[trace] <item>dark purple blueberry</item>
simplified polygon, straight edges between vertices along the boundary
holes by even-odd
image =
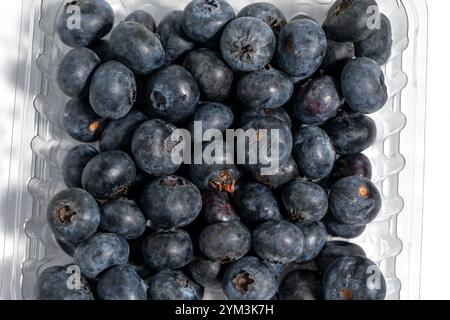
[[[205,103],[199,104],[197,110],[191,118],[187,126],[188,129],[194,138],[194,133],[195,121],[204,134],[206,130],[212,129],[216,129],[224,133],[227,129],[231,128],[234,122],[234,115],[231,109],[223,104],[217,103],[211,103],[207,102]]]
[[[279,294],[281,300],[322,300],[322,287],[320,274],[316,272],[309,270],[295,270],[288,274],[282,281],[280,285]]]
[[[342,257],[351,257],[358,256],[365,257],[366,255],[363,249],[359,246],[355,244],[349,242],[341,241],[328,241],[324,246],[322,250],[315,260],[315,263],[320,272],[325,273],[329,266],[333,264],[336,260]]]
[[[294,223],[300,228],[305,238],[304,245],[304,250],[302,254],[296,259],[295,263],[300,264],[305,264],[315,259],[319,254],[327,241],[328,234],[325,225],[321,222],[303,222],[299,220]]]
[[[286,163],[280,165],[278,169],[271,174],[267,175],[262,174],[260,169],[258,169],[254,172],[255,171],[250,171],[254,179],[258,182],[266,185],[272,188],[278,188],[287,183],[295,179],[299,176],[299,170],[297,165],[292,156]]]
[[[231,204],[228,193],[222,192],[216,192],[206,191],[202,193],[203,206],[202,209],[202,214],[203,218],[207,224],[213,224],[219,222],[236,221],[240,221],[240,218],[238,214]]]
[[[345,224],[337,220],[332,214],[328,214],[323,220],[323,224],[324,223],[328,232],[331,236],[336,237],[347,239],[353,239],[358,237],[363,234],[366,229],[366,225],[353,225]]]
[[[246,6],[238,13],[237,17],[252,17],[257,18],[265,22],[272,30],[277,35],[281,30],[287,23],[287,19],[283,12],[274,5],[270,3],[260,2],[256,2]]]
[[[241,126],[244,126],[252,120],[252,119],[260,117],[273,117],[283,122],[290,128],[292,127],[292,122],[290,117],[286,110],[283,108],[270,109],[266,108],[265,109],[259,108],[246,108],[241,115],[240,122]]]
[[[151,32],[156,32],[156,24],[154,19],[152,15],[149,13],[143,10],[136,10],[129,14],[125,19],[125,21],[133,21],[139,23],[143,25]]]
[[[202,300],[203,296],[203,288],[198,285],[181,271],[164,270],[151,277],[148,281],[148,288],[147,295],[149,300]]]
[[[61,167],[61,172],[65,183],[67,187],[75,187],[80,188],[82,187],[81,178],[84,168],[91,159],[100,153],[93,146],[81,144],[74,147],[68,151],[63,160]]]
[[[351,60],[355,57],[355,47],[353,42],[339,42],[328,39],[327,42],[327,50],[321,68],[331,70],[340,70]]]
[[[222,273],[222,264],[218,262],[213,261],[200,257],[198,257],[191,261],[188,267],[190,275],[194,281],[200,285],[205,288],[217,289],[221,289],[222,285],[221,281]]]
[[[372,177],[372,166],[370,160],[363,154],[359,153],[354,155],[344,156],[341,157],[335,162],[331,177],[336,181],[342,178],[350,176],[362,176],[367,178],[370,180]]]
[[[147,287],[145,283],[133,268],[127,265],[122,266],[117,266],[110,269],[101,277],[97,285],[97,294],[101,300],[147,300]]]

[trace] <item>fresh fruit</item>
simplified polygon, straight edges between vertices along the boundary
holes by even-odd
[[[101,300],[147,300],[147,286],[134,269],[126,265],[122,266],[117,266],[110,269],[99,279],[97,286],[97,294]]]
[[[66,154],[63,160],[61,167],[61,171],[65,184],[69,188],[73,187],[82,188],[81,178],[83,170],[89,161],[99,153],[93,146],[81,144],[74,147],[69,150]]]
[[[318,256],[321,251],[327,240],[328,234],[324,224],[321,222],[308,222],[296,221],[295,224],[299,227],[303,234],[305,238],[304,245],[304,251],[300,256],[295,262],[298,264],[305,264],[312,261]]]
[[[203,205],[202,210],[202,216],[204,220],[207,224],[213,224],[219,222],[236,221],[240,221],[240,218],[238,214],[231,204],[228,194],[224,192],[218,192],[204,191],[202,194]]]
[[[147,294],[149,300],[201,300],[203,296],[203,288],[198,285],[189,278],[181,271],[163,270],[151,277],[148,281],[148,289]]]
[[[155,32],[156,30],[156,24],[154,19],[152,15],[149,13],[143,10],[136,10],[129,14],[125,19],[125,21],[131,21],[139,23],[143,25],[151,32]]]
[[[322,250],[318,256],[315,260],[315,263],[319,270],[323,273],[338,259],[342,257],[351,257],[358,256],[365,257],[366,255],[363,249],[359,245],[348,242],[340,241],[328,241],[324,246]]]
[[[283,12],[274,5],[270,3],[260,2],[256,2],[246,6],[238,13],[237,17],[252,17],[257,18],[265,22],[271,28],[273,32],[277,35],[280,31],[287,23],[286,17]]]
[[[280,285],[279,294],[281,300],[322,300],[322,288],[321,279],[319,274],[313,271],[309,270],[295,270],[288,274],[282,281]]]

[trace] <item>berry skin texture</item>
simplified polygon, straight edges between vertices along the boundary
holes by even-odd
[[[206,191],[202,193],[203,206],[202,207],[202,216],[204,221],[208,224],[213,224],[219,222],[236,221],[240,221],[240,218],[238,214],[231,204],[228,194],[224,192],[216,192]]]
[[[115,58],[111,48],[109,40],[102,39],[102,40],[89,47],[100,59],[103,62],[107,62],[113,60]]]
[[[297,179],[284,186],[281,196],[282,201],[286,210],[286,215],[291,221],[312,222],[320,221],[326,214],[328,210],[328,198],[327,194],[319,185],[302,179]]]
[[[353,111],[364,114],[371,114],[381,109],[386,103],[388,96],[383,73],[379,65],[374,60],[367,58],[357,58],[347,63],[341,74],[341,83],[342,91],[347,103]]]
[[[99,153],[93,146],[81,144],[74,147],[68,151],[63,160],[61,167],[61,172],[65,183],[68,188],[75,187],[82,188],[81,178],[84,168],[91,159],[99,154]]]
[[[69,188],[63,190],[55,195],[48,204],[47,211],[47,220],[51,229],[57,238],[71,242],[80,242],[92,236],[96,231],[100,222],[100,212],[96,201],[91,195],[82,189],[74,188]]]
[[[253,249],[257,255],[263,259],[273,263],[279,263],[286,264],[295,261],[303,252],[305,239],[301,230],[295,225],[287,221],[281,220],[283,221],[268,221],[258,226],[252,233],[253,245]]]
[[[158,176],[162,176],[172,174],[176,172],[180,165],[172,161],[171,155],[173,148],[177,145],[177,141],[172,141],[171,137],[177,128],[171,124],[162,120],[154,119],[142,123],[134,133],[131,145],[131,150],[137,165],[141,170],[151,175]]]
[[[69,272],[70,268],[76,266],[54,266],[46,269],[40,274],[36,282],[34,291],[37,300],[94,300],[93,294],[86,280],[82,277],[78,275],[80,282],[80,287],[69,288],[68,284],[73,274]]]
[[[305,238],[304,246],[304,250],[302,254],[295,262],[298,264],[305,264],[315,259],[319,254],[327,241],[328,234],[324,224],[321,222],[306,222],[298,221],[294,223],[300,228],[303,233]]]
[[[119,199],[104,203],[101,207],[101,219],[100,226],[102,230],[120,235],[129,240],[138,238],[143,234],[146,228],[146,220],[144,215],[134,201],[126,199]]]
[[[371,261],[364,257],[343,257],[334,262],[327,270],[324,276],[323,283],[323,292],[325,300],[384,300],[386,293],[386,283],[383,275],[376,265]]]
[[[366,178],[358,176],[352,176],[350,177],[342,178],[334,184],[330,192],[329,201],[330,209],[334,217],[342,223],[359,226],[368,224],[374,220],[378,214],[381,208],[382,201],[380,193],[374,184]]]
[[[294,87],[292,81],[285,73],[272,68],[256,71],[244,76],[238,83],[237,88],[238,95],[241,101],[247,106],[253,108],[262,108],[273,109],[281,107],[288,102],[292,95]]]
[[[187,127],[193,136],[194,130],[195,121],[201,121],[202,133],[209,129],[216,129],[224,133],[227,129],[231,128],[234,122],[234,115],[231,109],[223,104],[217,103],[211,103],[207,103],[199,104],[198,108],[191,118],[187,126]]]
[[[276,38],[270,27],[260,19],[249,17],[240,17],[230,22],[224,29],[220,42],[220,47],[223,58],[235,71],[251,72],[261,69],[267,65],[271,60],[274,54],[276,45]]]
[[[376,28],[370,36],[366,39],[359,42],[355,43],[356,56],[361,57],[366,57],[374,60],[380,65],[384,65],[388,60],[391,55],[392,43],[393,43],[392,36],[391,24],[388,18],[384,14],[380,14],[380,28]]]
[[[235,18],[234,10],[228,2],[224,0],[193,0],[184,8],[182,19],[182,27],[184,31],[188,36],[188,37],[197,42],[204,43],[212,38],[230,21]]]
[[[281,121],[285,124],[290,128],[292,127],[292,122],[290,117],[286,110],[283,108],[270,109],[266,108],[262,109],[262,108],[257,107],[255,108],[246,108],[241,115],[240,122],[241,126],[246,126],[252,119],[260,117],[272,117],[277,119]]]
[[[357,42],[368,38],[374,31],[376,26],[371,26],[374,13],[378,6],[375,0],[338,0],[331,6],[324,24],[324,28],[327,34],[327,37],[333,40],[341,42]]]
[[[136,99],[136,81],[132,72],[121,63],[114,61],[110,61],[103,64],[98,68],[93,77],[90,88],[89,99],[93,110],[103,118],[116,120],[124,117],[131,109]]]
[[[197,82],[204,100],[211,101],[222,101],[229,95],[233,82],[234,75],[232,70],[223,62],[219,54],[211,50],[202,48],[195,50],[188,54],[183,65],[194,77]]]
[[[316,272],[309,270],[296,270],[288,274],[281,282],[279,292],[280,300],[322,300],[322,288],[321,279],[320,275]]]
[[[377,130],[375,122],[369,117],[356,113],[344,111],[340,113],[334,118],[326,123],[323,127],[332,141],[336,152],[340,155],[352,155],[360,153],[370,147],[376,141]]]
[[[115,234],[107,233],[98,233],[87,240],[79,244],[75,250],[74,259],[75,264],[79,266],[81,271],[82,275],[89,279],[96,279],[99,274],[113,266],[126,264],[129,256],[129,246],[125,238]]]
[[[372,177],[372,166],[370,160],[363,154],[359,153],[354,155],[344,156],[340,157],[335,163],[332,173],[332,177],[334,182],[342,178],[350,176],[361,176],[365,177],[370,180]]]
[[[160,231],[149,235],[144,241],[142,245],[143,255],[145,263],[153,270],[157,270],[159,271],[169,269],[173,270],[181,268],[187,265],[192,260],[193,254],[193,247],[191,239],[188,233],[179,229],[173,229],[175,230]]]
[[[280,31],[287,23],[286,17],[282,11],[272,4],[268,3],[261,2],[257,2],[246,6],[238,13],[237,17],[252,17],[257,18],[265,22],[271,28],[273,32],[277,35]]]
[[[132,267],[125,265],[123,266],[117,266],[110,269],[101,277],[97,285],[97,294],[101,300],[147,300],[146,286],[144,282]]]
[[[325,131],[317,127],[310,126],[301,128],[294,136],[293,156],[297,163],[301,173],[307,177],[313,179],[318,179],[326,177],[331,173],[336,156],[336,153],[332,141]]]
[[[88,91],[91,77],[95,69],[101,62],[98,56],[91,50],[87,48],[75,48],[68,52],[63,58],[59,64],[57,70],[57,82],[59,87],[63,92],[65,94],[70,97],[76,97],[84,94]]]
[[[331,266],[334,262],[340,258],[345,257],[354,257],[358,256],[365,257],[366,255],[363,249],[359,246],[355,244],[349,242],[341,241],[328,241],[324,246],[322,250],[318,256],[315,260],[315,263],[321,273],[325,273],[329,266]]]
[[[204,288],[219,289],[222,287],[221,278],[222,274],[222,264],[218,262],[211,261],[202,257],[198,257],[191,261],[188,267],[191,276],[193,280]]]
[[[181,57],[186,53],[194,49],[195,43],[190,39],[186,35],[183,31],[181,26],[183,14],[183,11],[177,10],[169,13],[162,19],[158,27],[158,34],[160,35],[160,39],[165,51],[166,59],[166,63],[168,64],[172,63]]]
[[[160,41],[156,35],[150,31],[143,25],[139,23],[131,21],[127,21],[119,24],[112,32],[110,40],[110,44],[113,52],[116,58],[134,72],[138,74],[146,75],[157,69],[163,65],[165,61],[165,56],[164,49]]]
[[[270,300],[275,294],[277,290],[278,284],[272,271],[264,262],[257,258],[252,256],[247,256],[231,264],[226,271],[223,278],[223,289],[226,296],[229,300]]]
[[[139,23],[143,25],[151,32],[155,32],[156,30],[156,24],[154,19],[153,16],[145,11],[141,10],[136,10],[128,15],[125,19],[125,21],[133,21]]]
[[[336,70],[340,70],[351,60],[355,57],[355,47],[353,42],[339,42],[328,39],[327,42],[327,50],[321,68],[325,69]]]
[[[141,205],[148,219],[153,223],[162,227],[170,228],[173,227],[183,227],[188,225],[194,221],[200,213],[202,206],[202,201],[200,192],[197,187],[188,180],[181,177],[173,176],[167,176],[155,180],[145,187],[141,195]]]
[[[239,185],[239,187],[233,195],[234,200],[236,204],[241,217],[247,224],[259,224],[268,221],[278,221],[282,219],[279,207],[275,197],[269,187],[262,184],[251,182]]]
[[[275,189],[294,180],[299,177],[299,170],[297,165],[292,156],[286,163],[280,165],[278,170],[273,173],[274,174],[268,175],[263,175],[260,170],[252,171],[250,172],[255,180],[258,182],[268,186],[271,188]]]
[[[96,114],[92,109],[88,101],[76,98],[69,100],[64,109],[61,121],[61,128],[74,139],[81,142],[94,142],[100,139],[101,136],[107,121]]]
[[[304,85],[294,96],[292,104],[293,112],[295,116],[302,124],[311,125],[321,125],[335,116],[342,103],[336,83],[330,76],[322,76],[311,80]]]
[[[147,95],[148,105],[146,109],[150,114],[168,121],[176,123],[189,117],[195,112],[200,96],[200,90],[193,76],[184,68],[178,65],[170,65],[155,72],[150,76],[147,85]]]
[[[358,237],[363,234],[366,229],[366,225],[357,226],[359,225],[353,225],[345,224],[337,220],[332,214],[328,214],[323,220],[323,222],[326,226],[327,230],[331,236],[343,238],[348,239],[353,239]]]
[[[281,69],[292,76],[304,79],[312,75],[321,65],[326,52],[327,42],[325,34],[322,28],[315,22],[307,19],[293,20],[285,26],[280,33],[277,48],[276,62]]]
[[[113,26],[114,22],[114,12],[110,5],[105,0],[78,0],[71,3],[67,3],[61,10],[61,12],[56,21],[56,30],[62,41],[67,45],[73,47],[86,47],[91,45],[98,41],[104,36],[109,33]],[[79,11],[80,15],[79,27],[74,28],[73,16],[75,11],[70,6],[76,6]]]
[[[199,248],[210,260],[219,262],[223,264],[233,262],[240,259],[247,254],[251,247],[251,235],[246,226],[236,221],[232,221],[228,222],[221,222],[207,226],[201,233],[199,239]]]
[[[148,281],[148,289],[147,294],[149,300],[201,300],[203,296],[203,288],[195,283],[181,271],[164,270],[151,277]]]
[[[136,167],[132,158],[122,151],[111,151],[102,153],[90,160],[83,171],[82,180],[82,184],[85,190],[92,194],[96,199],[109,200],[116,199],[127,192],[127,189],[131,186],[135,179],[136,173]]]

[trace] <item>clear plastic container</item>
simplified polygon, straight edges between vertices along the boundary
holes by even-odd
[[[8,192],[0,214],[0,297],[4,299],[33,299],[33,287],[39,271],[46,267],[70,262],[70,258],[59,249],[46,223],[46,207],[50,197],[64,187],[59,167],[65,152],[75,144],[58,126],[59,114],[68,98],[63,95],[54,82],[55,67],[58,61],[69,48],[62,44],[55,32],[55,17],[65,1],[59,0],[23,0],[19,61],[14,118],[13,139],[10,148],[11,153]],[[391,20],[393,31],[393,47],[391,59],[384,68],[390,98],[386,106],[374,116],[378,129],[377,142],[366,152],[374,166],[374,180],[383,194],[383,209],[376,221],[369,226],[363,236],[354,241],[362,245],[371,259],[378,263],[387,280],[388,299],[418,299],[420,294],[420,274],[423,183],[427,37],[427,9],[425,0],[377,0],[381,11]],[[158,21],[171,10],[184,8],[188,0],[109,0],[116,13],[116,23],[120,22],[127,14],[138,8],[147,10],[153,14]],[[281,8],[289,18],[301,13],[305,13],[322,22],[333,0],[268,0]],[[229,0],[237,11],[254,0]]]

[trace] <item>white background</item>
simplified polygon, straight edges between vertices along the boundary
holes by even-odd
[[[429,45],[427,122],[424,220],[423,225],[423,241],[421,299],[450,299],[450,278],[447,274],[450,264],[450,89],[450,41],[448,32],[450,20],[450,1],[440,0],[428,0],[429,6]],[[0,163],[0,194],[4,192],[3,188],[7,185],[8,169],[7,165],[8,149],[11,139],[12,123],[11,121],[14,103],[14,84],[18,45],[18,31],[20,27],[20,11],[21,1],[2,1],[0,13]]]

